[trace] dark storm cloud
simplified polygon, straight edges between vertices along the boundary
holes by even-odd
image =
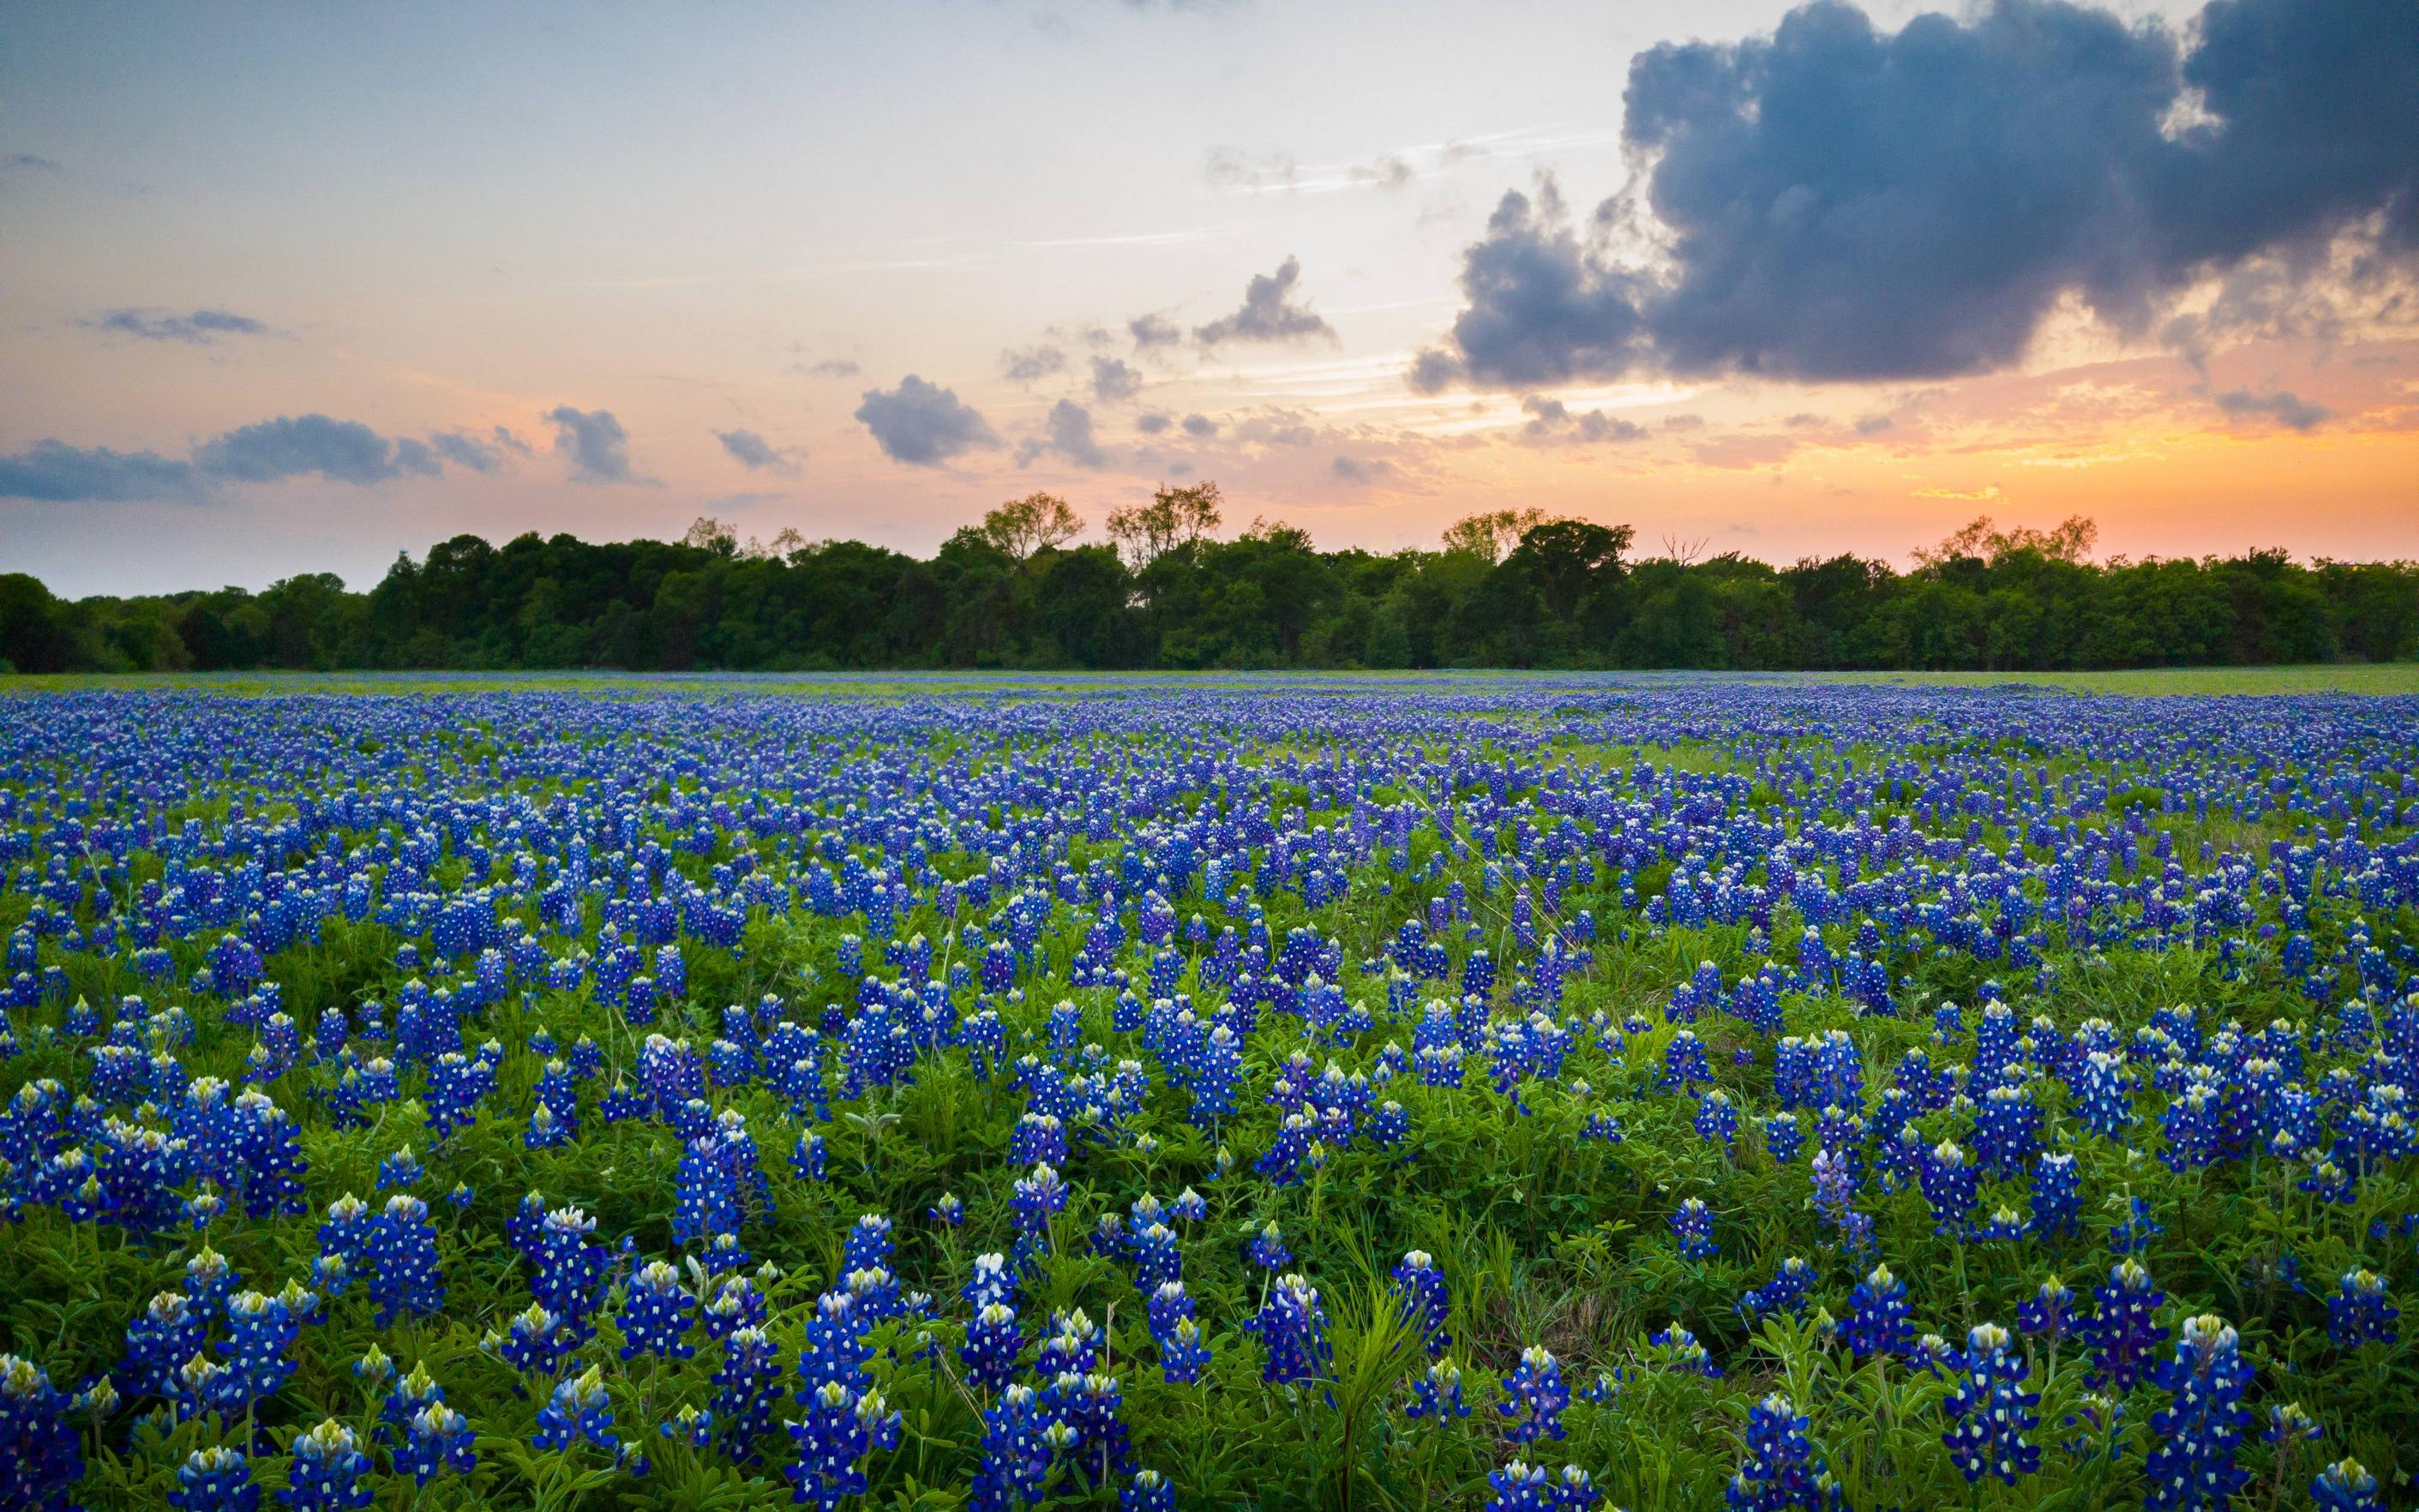
[[[1105,466],[1106,455],[1094,438],[1092,419],[1087,409],[1063,397],[1055,404],[1046,418],[1044,435],[1028,439],[1020,445],[1017,460],[1020,466],[1027,465],[1046,455],[1054,455],[1080,468],[1096,469]]]
[[[257,319],[222,310],[197,310],[182,315],[131,309],[110,310],[83,323],[90,328],[109,333],[128,335],[143,340],[209,346],[221,335],[272,335],[271,328]]]
[[[1271,274],[1253,275],[1247,285],[1242,304],[1234,312],[1195,329],[1194,337],[1207,347],[1228,341],[1276,342],[1320,336],[1334,339],[1335,332],[1325,319],[1291,299],[1302,273],[1298,257],[1289,257]]]
[[[586,411],[562,404],[542,417],[555,428],[553,450],[569,461],[574,481],[597,484],[643,482],[633,471],[627,448],[628,435],[612,412],[604,409]]]
[[[1463,261],[1464,308],[1444,348],[1423,354],[1407,378],[1425,393],[1457,382],[1511,389],[1639,372],[1749,373],[1811,381],[1936,377],[1989,371],[2012,363],[2057,301],[2072,294],[2119,330],[2149,330],[2162,301],[2196,279],[2258,256],[2301,257],[2374,216],[2382,227],[2370,267],[2411,271],[2419,256],[2419,8],[2404,0],[2217,0],[2204,10],[2189,49],[2172,29],[2057,0],[2000,0],[1964,23],[1934,13],[1885,34],[1855,7],[1828,0],[1793,11],[1771,36],[1733,43],[1662,44],[1632,60],[1623,130],[1669,262],[1651,270],[1617,258],[1611,245],[1636,206],[1613,199],[1578,226],[1552,193],[1507,194]]]
[[[959,400],[953,391],[934,385],[911,373],[893,391],[867,390],[854,417],[865,424],[884,453],[895,461],[920,466],[937,466],[969,450],[998,445],[997,437],[980,414]]]

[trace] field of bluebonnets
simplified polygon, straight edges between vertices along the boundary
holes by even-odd
[[[0,854],[8,1036],[0,1044],[0,1507],[1328,1506],[1499,1509],[2408,1506],[2419,1460],[2419,699],[2182,698],[1572,680],[1391,684],[430,691],[243,697],[193,690],[48,693],[0,700]]]

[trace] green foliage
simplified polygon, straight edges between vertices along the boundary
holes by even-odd
[[[1042,493],[1001,505],[922,559],[853,541],[739,543],[731,528],[701,519],[682,542],[592,543],[527,533],[500,546],[464,534],[396,562],[374,589],[355,594],[329,573],[290,578],[255,595],[239,589],[62,602],[30,576],[0,574],[0,670],[24,672],[374,669],[813,670],[886,668],[1435,668],[1458,666],[2026,671],[2404,659],[2419,655],[2419,563],[2294,563],[2276,550],[2224,558],[2087,562],[2085,521],[2047,533],[1967,527],[1904,573],[1849,554],[1777,567],[1733,553],[1628,561],[1631,529],[1510,510],[1471,517],[1446,532],[1444,551],[1319,551],[1302,530],[1266,522],[1220,541],[1217,486],[1204,483],[1109,516],[1117,548],[1073,545],[1081,523],[1065,501]]]

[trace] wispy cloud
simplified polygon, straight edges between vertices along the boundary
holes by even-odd
[[[270,336],[279,334],[267,324],[255,318],[223,310],[200,309],[182,315],[158,311],[130,308],[106,311],[78,323],[91,330],[149,341],[202,346],[214,344],[219,337],[231,335]]]

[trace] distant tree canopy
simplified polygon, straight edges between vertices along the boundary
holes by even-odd
[[[500,546],[465,534],[397,562],[364,594],[324,573],[289,578],[268,588],[62,601],[32,576],[0,573],[0,663],[16,671],[301,669],[1378,668],[1504,667],[2010,671],[2409,658],[2419,654],[2419,563],[2296,563],[2278,550],[2225,558],[2090,562],[2094,527],[2077,518],[2046,532],[1978,521],[1918,553],[1912,571],[1846,554],[1778,567],[1731,552],[1703,558],[1680,545],[1637,559],[1631,529],[1509,508],[1467,517],[1445,531],[1441,550],[1318,550],[1302,529],[1263,520],[1223,539],[1224,498],[1205,482],[1108,515],[1109,546],[1077,544],[1085,525],[1066,501],[1040,492],[999,506],[921,559],[856,541],[746,540],[724,522],[700,518],[678,542],[595,543],[526,533]]]

